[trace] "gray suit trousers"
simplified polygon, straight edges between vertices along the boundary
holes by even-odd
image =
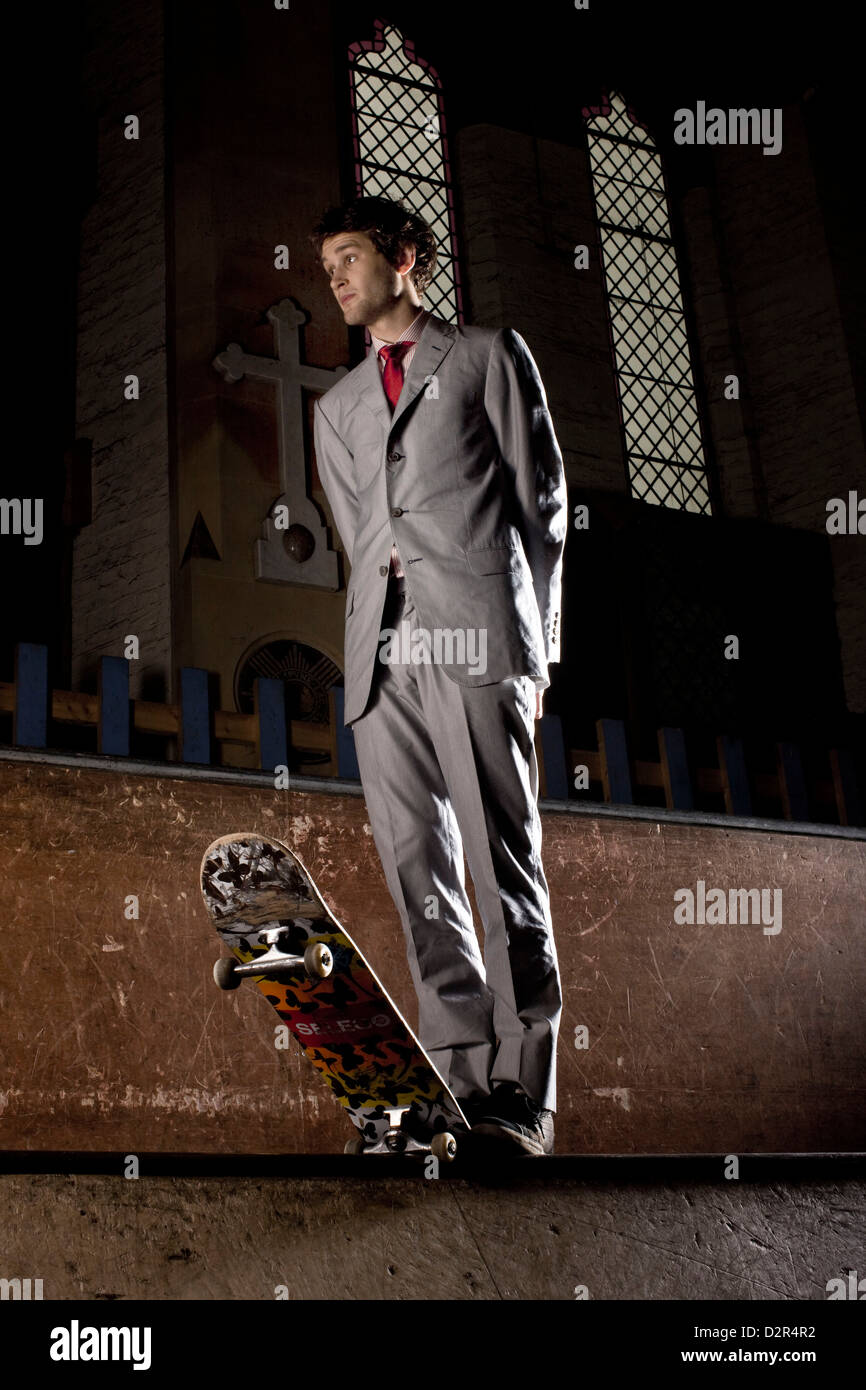
[[[541,861],[541,823],[537,805],[538,775],[534,744],[535,685],[528,675],[474,687],[457,684],[436,663],[378,663],[369,703],[352,727],[368,813],[387,882],[403,926],[410,969],[419,1000],[419,1038],[459,1100],[483,1098],[497,1083],[513,1081],[546,1109],[555,1110],[556,1043],[562,1008],[561,986],[551,921],[548,888]],[[401,591],[391,580],[382,627],[418,622],[408,589]],[[482,959],[465,886],[464,848],[484,929],[484,954]]]

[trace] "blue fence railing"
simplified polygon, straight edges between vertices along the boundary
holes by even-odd
[[[95,726],[98,753],[129,757],[133,730],[176,738],[179,761],[205,765],[221,764],[221,741],[252,744],[258,768],[269,771],[301,761],[308,751],[319,775],[359,779],[352,731],[344,726],[344,690],[338,685],[330,689],[328,724],[288,719],[285,683],[280,679],[260,677],[254,681],[254,713],[214,710],[210,697],[211,675],[202,668],[182,667],[177,705],[130,699],[128,660],[106,655],[100,659],[96,695],[49,689],[47,648],[43,644],[17,643],[14,683],[0,683],[0,711],[12,712],[14,747],[47,748],[50,722]],[[624,722],[617,719],[596,720],[597,749],[566,749],[560,716],[546,713],[538,723],[536,737],[541,797],[557,800],[598,798],[597,787],[605,803],[637,805],[639,793],[662,794],[666,808],[689,812],[701,801],[722,804],[727,815],[753,816],[756,798],[777,803],[783,819],[791,821],[830,821],[845,826],[863,826],[865,816],[853,757],[849,749],[830,748],[826,756],[829,776],[807,781],[799,747],[787,741],[775,744],[776,767],[772,772],[748,767],[742,738],[727,733],[716,737],[717,766],[693,767],[684,730],[675,728],[658,729],[659,761],[642,761],[631,756]]]

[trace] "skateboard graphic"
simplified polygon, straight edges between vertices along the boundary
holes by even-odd
[[[281,841],[251,832],[220,837],[207,848],[201,864],[201,888],[205,905],[220,938],[232,953],[215,961],[214,978],[220,989],[235,989],[247,978],[253,979],[348,1114],[358,1133],[344,1145],[347,1153],[431,1153],[441,1161],[452,1161],[458,1149],[453,1127],[468,1129],[468,1123],[456,1099],[355,943],[332,914],[301,860]]]

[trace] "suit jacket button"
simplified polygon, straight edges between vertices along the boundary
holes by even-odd
[[[384,565],[379,567],[379,571],[380,575],[384,577],[388,574],[388,566]]]
[[[399,461],[404,457],[400,452],[393,450],[388,453],[388,461],[393,463]]]
[[[392,509],[391,515],[394,517],[400,517],[403,513],[403,508],[397,507]]]

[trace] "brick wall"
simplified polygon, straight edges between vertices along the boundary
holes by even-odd
[[[678,246],[681,280],[696,326],[696,357],[706,394],[705,426],[718,477],[724,517],[760,518],[777,525],[825,533],[826,501],[846,494],[866,477],[862,433],[832,262],[800,107],[784,109],[782,154],[766,157],[757,146],[714,148],[715,187],[692,187],[678,209],[684,234]],[[595,243],[591,175],[584,151],[491,125],[478,125],[459,131],[456,144],[470,322],[515,327],[526,338],[542,373],[571,485],[627,493],[602,276]],[[834,594],[848,709],[866,711],[866,550],[860,537],[832,538]],[[589,270],[575,271],[572,249],[581,242],[591,246]],[[740,377],[740,400],[724,400],[724,377],[733,372]]]
[[[539,366],[563,456],[568,482],[623,493],[626,485],[602,278],[597,251],[590,173],[584,151],[487,124],[462,130],[457,137],[457,176],[463,211],[463,245],[469,304],[468,321],[481,326],[511,326],[525,338]],[[580,243],[590,246],[589,269],[575,270],[574,247]]]
[[[130,7],[89,0],[84,14],[90,42],[84,58],[83,82],[88,102],[98,115],[97,195],[82,224],[78,303],[77,435],[93,440],[92,521],[78,533],[74,545],[72,591],[72,687],[92,686],[100,654],[123,655],[123,638],[130,633],[139,637],[141,658],[130,666],[131,690],[134,697],[171,698],[170,512],[166,372],[164,142],[162,5],[151,0]],[[140,378],[140,400],[124,400],[124,377],[132,372]],[[124,118],[131,113],[140,119],[140,139],[124,139]]]
[[[700,334],[699,348],[709,402],[709,423],[716,454],[725,509],[730,516],[765,516],[772,524],[826,534],[826,502],[858,487],[862,497],[866,472],[863,436],[833,266],[800,106],[788,106],[783,113],[783,152],[765,157],[757,146],[720,147],[714,151],[716,187],[692,189],[684,201],[690,283]],[[866,548],[856,535],[829,539],[847,705],[852,712],[866,712]],[[723,400],[723,378],[729,371],[740,375],[740,401]]]

